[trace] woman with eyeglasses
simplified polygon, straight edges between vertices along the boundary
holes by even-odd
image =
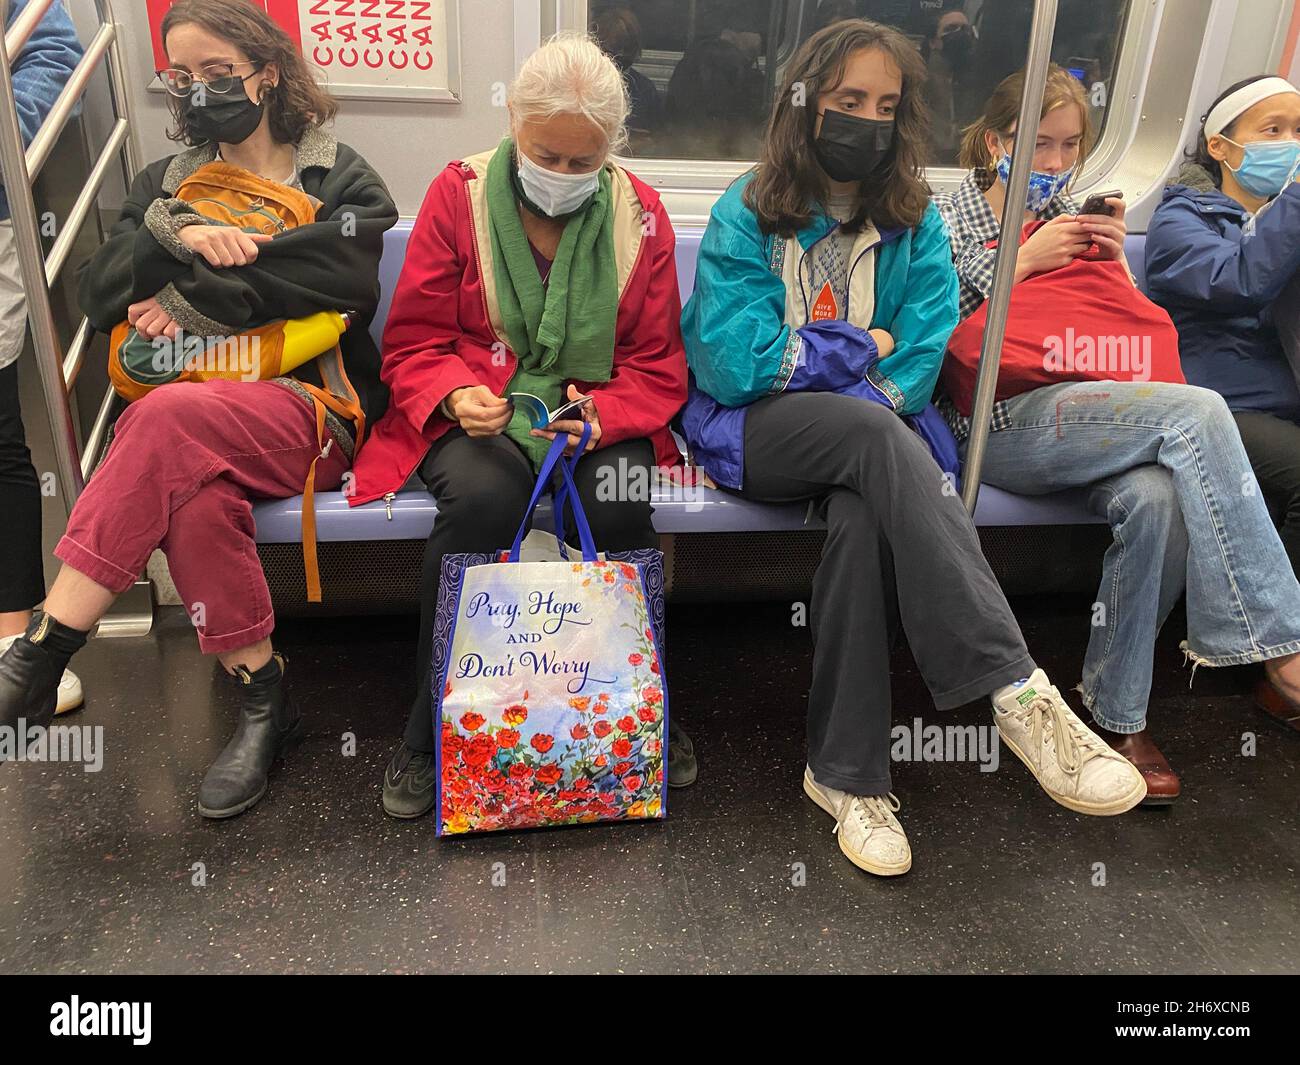
[[[97,330],[108,332],[125,318],[143,338],[229,337],[262,323],[327,311],[351,311],[357,322],[341,339],[343,363],[369,425],[387,407],[376,348],[365,327],[377,306],[382,235],[398,217],[381,177],[356,152],[323,131],[337,106],[314,79],[293,43],[262,9],[244,0],[181,0],[167,12],[160,31],[170,66],[159,74],[170,93],[175,127],[168,135],[190,147],[150,165],[138,175],[110,237],[82,269],[79,302]],[[289,376],[265,380],[219,380],[163,385],[130,405],[117,422],[115,440],[77,503],[55,553],[64,563],[41,612],[0,660],[0,725],[44,725],[52,716],[61,672],[117,595],[131,586],[155,548],[163,550],[204,652],[217,655],[238,690],[241,712],[235,735],[207,772],[198,793],[199,813],[212,818],[232,817],[254,805],[266,791],[269,768],[301,730],[301,718],[287,695],[283,658],[272,653],[273,612],[254,540],[253,499],[295,496],[313,468],[317,489],[338,488],[360,443],[350,425],[329,411],[322,433],[311,397],[324,386],[310,362]],[[175,194],[188,175],[216,160],[307,194],[316,219],[271,238],[211,224]]]

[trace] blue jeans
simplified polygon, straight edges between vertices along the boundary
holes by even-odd
[[[1256,662],[1300,652],[1300,588],[1272,522],[1228,407],[1218,392],[1187,385],[1113,382],[1049,385],[1009,400],[1012,427],[991,433],[981,480],[1004,490],[1029,495],[1086,487],[1091,507],[1110,521],[1114,540],[1104,559],[1102,581],[1083,669],[1083,699],[1098,724],[1114,732],[1131,733],[1145,729],[1155,636],[1185,587],[1189,654],[1199,664],[1218,666]]]

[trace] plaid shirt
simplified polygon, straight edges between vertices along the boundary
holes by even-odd
[[[997,177],[992,171],[972,169],[955,192],[939,194],[933,198],[947,226],[959,281],[959,312],[961,321],[969,318],[991,294],[997,251],[988,248],[986,243],[1000,238],[1000,223],[984,193]],[[971,420],[958,412],[949,397],[941,395],[935,405],[946,419],[959,444],[963,444],[969,435]],[[1079,207],[1066,194],[1057,194],[1037,217],[1045,222],[1060,215],[1078,213]],[[990,429],[997,431],[1011,427],[1011,417],[1006,400],[995,402]]]

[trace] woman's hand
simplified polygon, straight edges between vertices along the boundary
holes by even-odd
[[[571,456],[580,444],[584,424],[591,425],[591,436],[585,450],[589,452],[594,449],[601,437],[601,429],[594,399],[581,406],[582,419],[556,421],[547,429],[532,429],[530,435],[552,440],[561,432],[568,434],[568,442],[564,452],[566,456]],[[570,402],[577,399],[583,394],[571,383],[567,388],[566,397]]]
[[[497,395],[484,385],[456,388],[446,398],[446,407],[467,435],[473,437],[482,437],[498,435],[505,430],[513,414],[512,406],[509,401]]]
[[[1106,200],[1107,204],[1115,209],[1115,216],[1095,215],[1078,215],[1075,220],[1082,225],[1097,245],[1100,259],[1124,261],[1124,242],[1127,232],[1125,217],[1126,207],[1122,198],[1113,197]]]
[[[868,332],[875,342],[879,353],[879,358],[883,360],[888,357],[893,352],[895,345],[894,339],[890,333],[882,329],[870,329]]]
[[[177,239],[194,253],[200,255],[214,268],[246,265],[255,261],[259,253],[259,245],[273,240],[269,234],[247,234],[234,227],[192,224],[178,230]]]
[[[132,304],[128,308],[128,323],[135,328],[138,334],[149,341],[162,335],[174,339],[178,331],[178,325],[168,312],[161,307],[156,298],[152,298]]]
[[[1020,281],[1032,274],[1054,270],[1064,267],[1091,247],[1093,239],[1087,227],[1080,221],[1069,215],[1060,215],[1038,228],[1020,248],[1017,259],[1016,282]],[[1094,220],[1100,216],[1083,216]]]

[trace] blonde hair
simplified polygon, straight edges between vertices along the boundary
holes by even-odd
[[[508,91],[507,100],[515,122],[549,118],[560,113],[583,114],[604,133],[611,151],[620,151],[627,143],[626,121],[630,108],[627,91],[621,72],[589,35],[570,33],[553,36],[526,59]]]
[[[992,169],[996,162],[988,147],[986,134],[991,131],[1002,137],[1010,136],[1018,119],[1024,82],[1024,71],[1009,75],[995,88],[981,116],[963,130],[959,159],[960,165],[967,169]],[[1066,106],[1078,106],[1083,133],[1074,170],[1077,176],[1091,148],[1092,130],[1084,88],[1077,78],[1056,64],[1049,66],[1039,121],[1053,111]]]

